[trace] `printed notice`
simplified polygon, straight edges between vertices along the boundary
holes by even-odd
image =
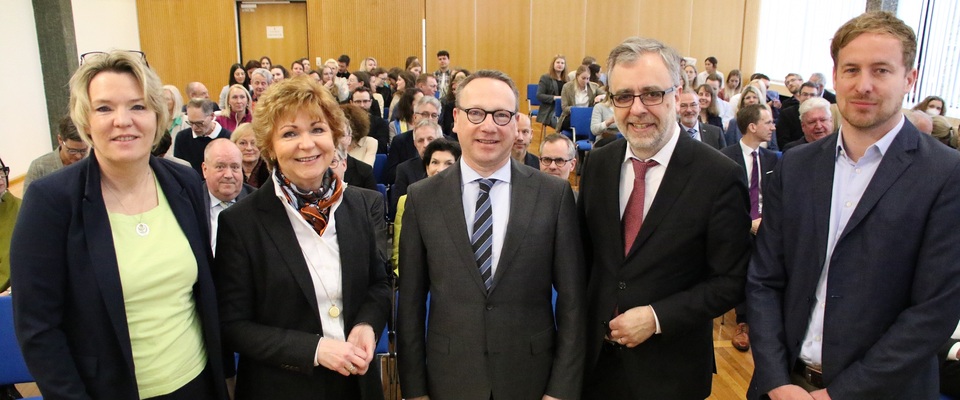
[[[267,39],[284,39],[283,26],[267,26],[266,29]]]

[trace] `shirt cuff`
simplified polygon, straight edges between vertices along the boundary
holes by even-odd
[[[320,341],[319,339],[318,342],[313,359],[313,365],[314,367],[318,367],[320,365],[318,360],[319,358],[319,353],[320,345],[322,341],[323,337],[320,337]]]
[[[959,350],[960,352],[960,343],[955,343],[950,349],[948,353],[947,354],[947,360],[958,361],[957,354]]]
[[[656,313],[653,307],[649,306],[652,313],[655,321],[656,329],[655,334],[660,334],[662,333],[660,323]]]

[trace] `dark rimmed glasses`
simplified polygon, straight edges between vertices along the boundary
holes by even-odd
[[[568,162],[572,160],[572,159],[557,158],[541,157],[539,159],[540,163],[544,166],[548,166],[552,163],[556,164],[556,166],[561,168]]]
[[[499,126],[504,126],[508,125],[517,113],[505,110],[500,110],[488,111],[481,108],[470,108],[466,109],[459,107],[458,108],[466,113],[467,120],[474,124],[480,124],[485,120],[487,115],[492,115],[492,119],[495,124]]]
[[[615,107],[620,108],[629,108],[634,104],[634,99],[639,97],[641,102],[645,106],[654,106],[662,104],[666,94],[674,92],[677,87],[671,87],[664,90],[643,92],[639,94],[625,93],[620,93],[614,94],[611,98]]]
[[[87,60],[102,56],[109,54],[108,52],[98,51],[92,51],[80,55],[80,65],[82,66]],[[139,56],[142,62],[148,67],[150,67],[144,52],[136,50],[118,50],[120,51],[134,54]]]

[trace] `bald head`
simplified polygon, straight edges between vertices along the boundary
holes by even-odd
[[[238,146],[228,139],[222,138],[211,141],[204,150],[204,161],[202,165],[203,176],[209,192],[220,201],[232,201],[238,196],[243,187],[242,162],[242,155]]]
[[[200,82],[189,82],[186,87],[186,92],[187,96],[191,99],[196,98],[209,99],[209,94],[208,90],[204,84]]]
[[[921,132],[930,135],[933,131],[933,121],[931,117],[923,111],[917,110],[911,110],[905,113],[906,118]]]

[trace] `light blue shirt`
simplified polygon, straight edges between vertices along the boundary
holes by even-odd
[[[511,161],[508,162],[485,179],[494,179],[495,181],[489,192],[493,221],[492,249],[491,258],[492,262],[491,271],[493,277],[496,273],[507,226],[509,219],[511,183]],[[460,161],[461,171],[461,177],[462,201],[468,238],[472,236],[478,195],[480,190],[478,180],[484,178],[477,172],[468,166],[462,157]]]
[[[827,277],[832,256],[839,238],[878,168],[884,155],[903,126],[903,118],[901,114],[901,120],[895,127],[867,149],[862,157],[856,162],[849,158],[843,144],[843,132],[841,127],[835,152],[835,168],[833,180],[829,229],[825,260],[817,286],[816,295],[816,304],[813,310],[807,333],[802,344],[800,359],[809,365],[822,365],[822,349],[824,318],[827,295]]]

